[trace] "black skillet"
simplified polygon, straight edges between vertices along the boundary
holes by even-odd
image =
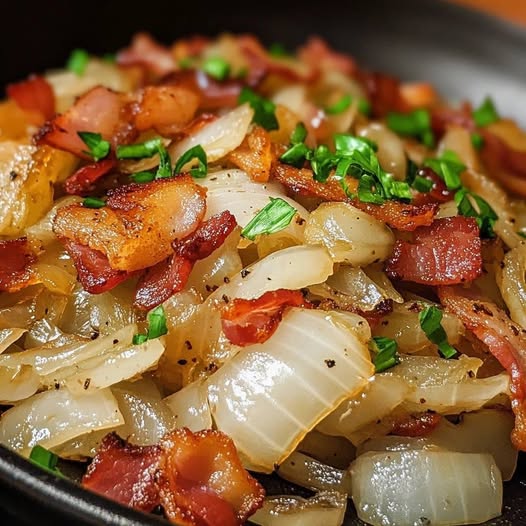
[[[74,2],[51,0],[35,2],[20,1],[2,5],[2,27],[0,33],[0,85],[25,77],[29,73],[63,65],[71,49],[80,47],[98,55],[125,46],[135,31],[147,30],[166,44],[180,37],[197,33],[213,35],[223,31],[255,33],[267,44],[278,41],[292,48],[302,43],[309,35],[319,34],[336,48],[353,54],[359,62],[369,68],[391,73],[408,80],[428,80],[452,100],[468,99],[477,104],[488,94],[492,95],[501,114],[514,117],[526,126],[526,29],[440,0],[352,1],[341,2],[325,0],[310,6],[305,2],[288,2],[273,0],[236,2],[225,0],[210,6],[198,2],[154,1],[135,4],[130,1],[101,2],[97,0]],[[0,524],[41,525],[53,524],[127,526],[166,524],[161,518],[132,511],[86,491],[68,481],[55,479],[8,450],[0,447]],[[526,461],[522,454],[514,481],[505,484],[503,515],[487,525],[526,525]],[[283,491],[288,485],[270,477],[264,477],[271,493]],[[350,508],[346,522],[350,526],[361,525]]]

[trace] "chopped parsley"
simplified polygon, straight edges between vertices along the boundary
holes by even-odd
[[[132,181],[136,183],[147,183],[152,181],[155,180],[155,173],[146,171],[147,172],[139,172],[132,174],[129,176]]]
[[[258,235],[267,234],[271,234],[282,230],[289,225],[297,210],[286,201],[280,198],[271,198],[269,203],[245,226],[241,232],[242,236],[250,240],[254,240]]]
[[[479,127],[483,127],[493,123],[499,120],[500,118],[496,109],[493,101],[490,97],[486,97],[480,106],[473,111],[473,117],[475,124]]]
[[[148,336],[145,334],[135,334],[133,337],[132,341],[133,345],[140,345],[144,343],[148,340]]]
[[[279,125],[275,113],[275,104],[271,101],[262,97],[246,86],[242,88],[238,101],[239,105],[248,102],[254,111],[253,122],[270,131],[279,129]]]
[[[139,159],[151,157],[156,154],[159,154],[159,163],[157,171],[155,174],[155,179],[170,177],[172,175],[171,160],[169,155],[160,138],[157,137],[144,142],[128,145],[118,145],[116,151],[116,155],[118,159]]]
[[[342,113],[348,109],[352,103],[354,99],[350,94],[345,94],[341,99],[330,106],[325,108],[325,112],[329,115],[336,115]],[[363,98],[359,98],[357,104],[358,111],[365,115],[369,115],[371,110],[370,104],[367,100]]]
[[[35,445],[32,449],[30,453],[29,460],[34,464],[38,466],[46,471],[50,473],[58,476],[62,478],[66,478],[57,467],[58,460],[58,456],[50,451],[39,445]]]
[[[374,337],[371,341],[371,348],[376,354],[373,361],[376,373],[380,373],[400,363],[400,357],[399,357],[397,344],[395,340],[387,337]]]
[[[429,147],[433,147],[435,143],[435,139],[431,127],[431,117],[428,110],[422,109],[418,109],[408,113],[400,113],[392,112],[388,113],[386,120],[387,126],[392,130],[398,134],[417,138],[425,145]]]
[[[459,214],[466,217],[471,217],[475,218],[480,230],[481,237],[486,238],[491,238],[495,236],[493,229],[495,223],[498,219],[497,215],[490,205],[481,197],[464,187],[456,192],[454,197]]]
[[[281,58],[288,57],[291,55],[290,54],[287,50],[284,45],[278,42],[274,42],[269,46],[268,51],[269,55],[276,58]]]
[[[420,326],[430,341],[438,346],[439,351],[442,356],[447,359],[451,359],[457,355],[457,351],[447,342],[447,335],[441,323],[443,316],[442,310],[434,306],[429,306],[419,313],[419,320]]]
[[[307,130],[303,122],[299,122],[291,134],[290,145],[289,149],[280,157],[280,160],[286,164],[294,166],[298,168],[302,167],[310,150],[304,143],[307,136]]]
[[[197,160],[198,166],[189,170],[189,173],[195,178],[202,178],[206,177],[208,168],[207,167],[207,156],[205,151],[201,145],[196,145],[185,152],[178,160],[175,165],[174,171],[175,175],[181,172],[186,164],[193,160]]]
[[[103,139],[100,133],[96,133],[85,131],[80,131],[76,133],[87,146],[89,150],[84,152],[92,157],[96,162],[108,156],[111,147],[109,141]]]
[[[165,335],[168,331],[166,322],[166,318],[163,306],[160,305],[149,311],[147,316],[148,328],[146,334],[138,334],[134,335],[132,342],[135,345],[139,345],[145,343],[147,340],[159,338],[161,336]]]
[[[419,192],[423,193],[427,193],[431,191],[433,187],[434,184],[432,180],[425,177],[419,176],[421,175],[416,175],[413,181],[412,186],[414,188]]]
[[[82,76],[84,74],[89,61],[89,55],[87,51],[82,49],[74,49],[71,53],[67,61],[66,68],[70,71],[74,73],[78,76]]]
[[[430,167],[445,183],[448,190],[454,190],[459,189],[462,185],[460,175],[466,168],[466,167],[461,161],[456,153],[450,150],[446,150],[440,157],[433,159],[426,159],[424,162],[424,166]]]
[[[229,76],[230,72],[230,66],[227,61],[220,57],[212,57],[205,60],[202,66],[203,71],[212,77],[220,81],[225,80]]]
[[[471,135],[471,142],[475,149],[480,150],[484,145],[484,139],[482,135],[474,131]]]
[[[106,202],[102,199],[97,197],[88,196],[83,199],[82,204],[84,207],[89,208],[98,209],[103,207],[106,206]]]

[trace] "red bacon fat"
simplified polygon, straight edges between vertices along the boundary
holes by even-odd
[[[37,260],[29,246],[26,237],[13,240],[0,241],[0,292],[14,292],[34,283],[35,280],[30,268],[31,263]]]

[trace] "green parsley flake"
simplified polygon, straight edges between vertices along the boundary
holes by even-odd
[[[140,345],[144,343],[148,340],[148,336],[145,334],[136,334],[133,336],[132,343],[134,345]]]
[[[159,305],[150,311],[147,316],[148,324],[148,330],[147,335],[148,339],[153,339],[158,338],[163,335],[167,334],[168,331],[166,323],[166,318],[163,306]]]
[[[250,240],[254,240],[258,235],[271,234],[282,230],[288,226],[297,212],[298,211],[286,201],[280,198],[271,198],[269,203],[245,226],[241,232],[242,236]]]
[[[58,456],[50,451],[39,445],[35,445],[32,449],[30,453],[29,460],[34,464],[38,466],[48,472],[61,478],[66,478],[57,467],[58,460]]]
[[[400,358],[398,354],[398,349],[396,341],[390,338],[384,337],[374,337],[371,341],[372,350],[377,353],[373,361],[376,373],[380,373],[400,363]]]
[[[434,136],[431,127],[431,117],[428,110],[422,109],[417,109],[410,113],[400,113],[392,112],[388,114],[386,118],[387,126],[392,130],[401,135],[414,137],[420,140],[424,144],[429,147],[433,147],[435,142]]]
[[[466,217],[471,217],[475,218],[480,230],[481,237],[486,238],[492,238],[495,236],[493,228],[498,219],[497,215],[490,205],[481,197],[465,188],[462,188],[456,192],[454,197],[459,214]]]
[[[443,316],[442,310],[434,306],[429,306],[419,313],[419,320],[420,326],[430,341],[438,346],[440,354],[447,359],[453,358],[457,355],[457,351],[447,342],[447,335],[441,323]]]
[[[447,149],[441,156],[435,159],[426,159],[424,162],[424,166],[430,167],[440,178],[444,180],[446,187],[450,190],[454,190],[459,189],[462,185],[460,175],[466,168],[457,155],[457,154]]]
[[[340,114],[347,110],[353,102],[354,98],[349,94],[342,96],[342,98],[331,106],[325,108],[325,112],[329,115],[335,115]],[[369,115],[371,110],[371,105],[367,100],[363,98],[359,98],[357,104],[357,108],[359,112],[365,115]]]
[[[109,141],[102,139],[101,134],[91,132],[83,131],[76,132],[83,142],[88,146],[89,150],[84,152],[92,157],[96,162],[104,158],[109,154],[111,146]]]
[[[425,177],[419,176],[421,175],[416,175],[413,180],[412,187],[416,189],[419,192],[423,193],[427,193],[431,191],[434,185],[433,181]]]
[[[175,166],[174,171],[175,175],[181,173],[185,165],[192,161],[196,160],[198,165],[194,168],[190,168],[189,173],[195,178],[202,178],[206,177],[208,171],[207,164],[207,156],[205,151],[201,145],[196,145],[185,152],[178,160]]]
[[[252,121],[257,124],[270,131],[279,129],[279,124],[275,115],[275,104],[271,101],[262,97],[246,86],[242,88],[238,101],[239,105],[248,102],[254,111],[254,115]]]
[[[88,52],[82,49],[74,49],[67,60],[66,68],[74,73],[78,76],[82,76],[84,74],[89,61],[89,56]]]
[[[483,127],[498,121],[500,117],[496,109],[492,99],[490,97],[486,97],[482,103],[478,108],[473,111],[473,117],[475,124],[479,127]]]
[[[230,66],[227,61],[222,58],[218,57],[212,57],[205,60],[202,66],[203,71],[212,77],[220,81],[225,80],[229,76],[230,72]]]
[[[155,174],[152,172],[145,171],[147,172],[139,172],[132,174],[129,176],[132,181],[136,183],[140,183],[141,184],[150,182],[154,180],[155,180]]]
[[[474,149],[480,150],[484,145],[484,139],[482,135],[474,131],[471,135],[471,139],[472,145],[476,148]]]
[[[88,196],[89,197],[85,197],[82,203],[83,207],[89,208],[98,209],[103,207],[106,206],[106,201],[100,198]]]
[[[159,179],[169,177],[172,175],[171,160],[169,155],[160,138],[157,137],[144,142],[128,145],[118,145],[116,151],[116,155],[118,159],[139,159],[151,157],[157,153],[159,156],[159,163],[157,171],[155,175],[155,179]]]

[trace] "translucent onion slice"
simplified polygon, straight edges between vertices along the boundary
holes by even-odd
[[[268,291],[280,289],[298,290],[311,285],[325,282],[333,271],[333,262],[327,250],[321,246],[294,246],[273,253],[263,259],[248,267],[243,271],[232,278],[229,284],[220,287],[209,299],[220,299],[224,295],[230,298],[241,298],[250,299],[259,297]]]
[[[250,105],[246,103],[230,111],[219,118],[204,126],[196,133],[169,147],[170,155],[174,164],[188,150],[197,145],[201,145],[207,155],[208,162],[212,162],[222,158],[239,146],[243,140],[247,132],[254,113]],[[189,164],[183,168],[184,171],[191,167]]]
[[[383,261],[391,254],[395,239],[393,233],[385,224],[360,210],[347,203],[333,203],[322,203],[317,209],[312,212],[306,222],[304,234],[306,243],[316,245],[321,244],[326,247],[335,262],[341,262],[355,266],[365,266],[374,262]]]
[[[13,328],[8,329],[4,329],[0,330],[0,354],[4,352],[9,346],[17,341],[26,331],[25,329]]]
[[[404,401],[410,390],[409,385],[399,378],[378,374],[370,381],[367,388],[357,396],[343,402],[332,412],[318,424],[317,429],[322,432],[330,435],[343,436],[355,443],[354,434],[357,430],[370,423],[381,419],[387,415]]]
[[[303,453],[318,460],[323,463],[341,469],[347,469],[351,462],[356,456],[356,449],[347,439],[337,436],[329,436],[314,429],[305,436],[298,446],[296,451]]]
[[[40,377],[36,373],[32,367],[25,365],[20,365],[15,367],[0,367],[0,403],[9,404],[29,397],[36,393],[40,385]]]
[[[526,245],[522,243],[515,248],[509,251],[504,257],[502,264],[496,266],[496,279],[503,298],[510,312],[510,317],[524,328],[526,328]]]
[[[347,496],[336,492],[322,492],[309,499],[295,496],[274,496],[266,498],[263,507],[250,517],[250,521],[261,526],[339,526],[343,524],[347,503]]]
[[[296,451],[291,454],[277,469],[277,474],[282,478],[291,482],[312,490],[326,490],[337,491],[344,494],[351,494],[351,484],[350,473],[346,470],[341,470],[323,463],[311,457]]]
[[[232,358],[207,380],[208,396],[213,418],[218,428],[228,434],[234,441],[238,449],[251,468],[263,472],[270,472],[290,454],[305,435],[324,417],[344,399],[357,394],[364,388],[373,373],[373,368],[368,349],[351,330],[333,321],[330,314],[315,310],[291,309],[283,319],[275,333],[265,343],[249,346]]]
[[[175,427],[186,427],[195,432],[204,429],[208,429],[212,428],[212,419],[205,385],[199,380],[190,384],[173,394],[163,399],[174,415]]]
[[[38,394],[24,401],[3,413],[0,422],[0,443],[13,449],[26,456],[30,453],[32,447],[38,444],[47,448],[52,448],[87,432],[112,428],[124,422],[116,400],[109,389],[102,389],[89,394],[74,395],[66,389],[59,389]]]
[[[352,484],[352,497],[360,519],[374,526],[386,526],[422,524],[445,525],[477,524],[501,515],[503,490],[501,475],[492,455],[420,450],[383,453],[367,453],[357,458],[351,466]]]

